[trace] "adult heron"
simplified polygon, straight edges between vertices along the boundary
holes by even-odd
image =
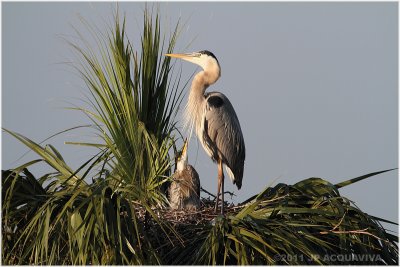
[[[184,54],[166,54],[166,56],[182,59],[200,66],[203,70],[198,73],[194,76],[186,107],[185,116],[186,126],[190,126],[190,134],[195,127],[196,133],[203,147],[212,160],[218,164],[218,187],[215,208],[216,213],[218,209],[219,196],[221,193],[221,214],[224,214],[224,179],[223,164],[232,182],[240,189],[242,184],[245,156],[245,145],[239,121],[232,105],[227,97],[223,94],[219,92],[205,92],[207,88],[218,80],[221,74],[221,69],[218,61],[214,54],[206,50],[203,51]]]

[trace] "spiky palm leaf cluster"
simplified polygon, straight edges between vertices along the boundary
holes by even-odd
[[[63,184],[51,183],[47,186],[43,186],[44,181],[48,181],[45,176],[40,179],[35,179],[27,169],[23,169],[18,175],[13,171],[3,171],[2,189],[3,199],[3,214],[2,223],[3,239],[2,246],[3,250],[2,263],[9,264],[81,265],[86,264],[147,264],[159,262],[158,257],[149,243],[142,237],[143,229],[138,229],[138,222],[133,210],[132,199],[127,196],[122,199],[119,193],[114,193],[105,181],[98,181],[87,186],[70,186]]]
[[[104,163],[102,171],[111,170],[107,174],[113,177],[115,182],[124,188],[126,192],[134,191],[138,194],[146,194],[142,197],[149,203],[154,204],[165,201],[159,191],[160,186],[170,174],[171,161],[168,154],[175,141],[173,132],[176,128],[174,119],[182,98],[182,88],[179,90],[179,79],[172,81],[170,62],[169,58],[164,57],[164,53],[171,53],[176,41],[178,24],[170,37],[169,42],[165,46],[165,38],[161,38],[160,23],[158,15],[154,17],[146,10],[144,14],[143,34],[141,40],[141,49],[140,53],[134,50],[125,33],[125,18],[120,25],[118,14],[115,19],[115,25],[106,38],[102,38],[97,32],[87,25],[98,46],[96,51],[89,45],[83,48],[77,44],[71,43],[82,62],[77,68],[89,89],[90,95],[88,99],[91,109],[76,108],[86,114],[92,120],[95,129],[103,142],[99,144],[89,144],[101,148],[105,147],[107,159]],[[80,34],[82,40],[86,39]]]
[[[256,196],[247,200],[237,212],[228,213],[226,217],[217,217],[200,229],[194,225],[182,230],[181,234],[187,237],[183,246],[173,248],[165,259],[170,264],[179,264],[222,265],[254,265],[287,264],[291,265],[326,264],[344,265],[355,264],[398,264],[398,237],[386,232],[380,224],[381,219],[369,215],[363,212],[348,199],[340,195],[338,190],[343,184],[333,185],[321,178],[309,178],[291,186],[286,184],[279,184],[274,187],[269,187]],[[379,173],[374,173],[362,176],[360,180]],[[352,184],[351,179],[344,184]]]
[[[12,243],[3,243],[9,253],[3,255],[3,262],[25,264],[135,264],[158,263],[158,258],[145,238],[135,218],[131,203],[136,203],[145,209],[147,217],[151,217],[166,229],[170,227],[155,215],[150,207],[155,205],[164,206],[167,200],[160,187],[168,180],[173,162],[170,151],[176,140],[175,116],[182,98],[183,89],[179,84],[179,74],[173,81],[170,60],[163,55],[172,52],[178,32],[178,24],[168,36],[161,34],[159,15],[153,15],[146,7],[143,19],[143,31],[140,44],[141,51],[135,51],[126,34],[125,19],[121,20],[117,12],[114,25],[105,36],[83,20],[90,34],[84,35],[77,31],[79,38],[74,42],[67,40],[76,53],[78,61],[72,66],[77,69],[87,86],[89,94],[85,102],[89,107],[75,107],[70,109],[83,112],[92,122],[91,128],[95,130],[100,143],[68,142],[77,145],[85,145],[98,148],[99,152],[76,170],[71,169],[58,151],[51,145],[43,146],[17,133],[3,129],[39,155],[40,159],[31,161],[3,174],[3,225],[12,236]],[[36,181],[26,168],[43,161],[54,170]],[[96,42],[94,46],[89,45],[89,36]],[[41,195],[35,201],[31,201],[37,194]],[[28,192],[19,194],[23,187]],[[120,218],[119,213],[127,215]]]
[[[207,214],[209,219],[196,220],[195,216],[190,218],[190,222],[184,220],[179,223],[168,221],[165,210],[150,209],[157,216],[147,217],[139,215],[146,208],[140,207],[131,199],[118,194],[114,194],[105,181],[98,181],[81,190],[67,186],[55,189],[53,184],[43,188],[44,177],[36,180],[25,168],[18,177],[13,171],[3,172],[3,202],[6,206],[3,221],[3,263],[88,264],[186,264],[209,265],[302,264],[337,264],[341,265],[358,264],[398,264],[398,237],[385,231],[379,222],[388,222],[364,213],[348,199],[340,195],[338,188],[379,173],[374,173],[335,185],[319,178],[308,178],[294,185],[279,184],[274,187],[269,187],[239,206],[229,209],[225,217]],[[180,216],[187,216],[183,212]]]

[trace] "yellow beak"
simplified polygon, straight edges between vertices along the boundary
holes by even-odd
[[[199,53],[179,53],[175,54],[165,54],[165,56],[176,58],[186,59],[194,57],[195,57],[199,56],[197,54]]]
[[[184,142],[184,144],[182,150],[182,155],[185,155],[187,151],[188,144],[187,137]]]

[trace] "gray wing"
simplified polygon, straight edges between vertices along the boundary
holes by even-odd
[[[228,169],[228,173],[234,182],[240,190],[242,182],[244,168],[245,152],[245,145],[239,121],[232,105],[228,99],[224,94],[217,92],[211,92],[205,96],[206,98],[206,106],[204,122],[203,140],[208,148],[212,158],[215,162],[218,158],[222,158],[222,160]]]
[[[192,186],[193,194],[199,198],[200,196],[200,181],[199,176],[197,172],[192,165],[187,165],[187,170],[192,174],[190,175],[192,180],[191,181]]]

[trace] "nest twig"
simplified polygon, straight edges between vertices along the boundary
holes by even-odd
[[[215,213],[215,195],[212,194],[203,189],[202,189],[205,193],[209,194],[209,198],[201,198],[201,204],[199,209],[188,209],[178,210],[167,208],[153,207],[152,210],[158,217],[163,219],[175,226],[187,224],[197,225],[209,222],[221,214],[219,212]],[[140,205],[135,205],[136,213],[139,220],[145,222],[146,212],[145,208]],[[225,212],[226,214],[234,212],[240,208],[232,203],[225,201]],[[233,193],[229,192],[225,192],[232,195]]]

